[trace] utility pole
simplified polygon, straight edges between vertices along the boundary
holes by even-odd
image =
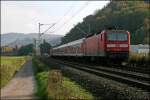
[[[55,23],[51,24],[44,24],[38,23],[38,28],[39,30],[37,39],[36,44],[36,55],[39,56],[41,55],[40,49],[40,45],[42,40],[42,37],[41,36],[45,33],[51,28],[55,25]],[[42,33],[41,34],[41,30],[40,29],[42,25],[53,25],[47,29],[47,30]]]
[[[40,28],[41,24],[39,23],[37,24],[39,25],[38,28],[39,28],[38,37],[36,43],[37,44],[36,47],[36,55],[38,55],[39,57],[40,53]]]

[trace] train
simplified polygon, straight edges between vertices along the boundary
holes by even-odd
[[[125,30],[119,30],[113,29],[111,30],[107,29],[109,30],[104,30],[101,32],[100,32],[97,34],[90,36],[85,37],[78,40],[73,41],[56,47],[51,49],[50,50],[50,55],[53,57],[72,57],[89,58],[94,59],[92,58],[98,59],[100,58],[105,59],[103,58],[110,59],[120,59],[125,60],[123,59],[128,59],[129,55],[130,47],[130,32]]]

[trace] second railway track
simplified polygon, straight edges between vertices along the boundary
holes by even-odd
[[[147,74],[139,73],[130,71],[120,70],[122,69],[111,68],[99,66],[94,67],[89,65],[80,64],[71,62],[65,61],[55,59],[51,59],[55,62],[71,67],[81,70],[97,75],[103,77],[111,79],[117,81],[127,84],[133,87],[136,87],[141,88],[145,90],[149,90],[148,91],[150,90],[150,76]]]

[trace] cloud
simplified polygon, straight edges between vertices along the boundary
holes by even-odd
[[[11,5],[13,6],[9,6],[3,5],[1,11],[2,9],[1,13],[2,17],[1,18],[2,23],[1,30],[2,28],[2,33],[9,32],[7,31],[12,32],[24,32],[28,33],[33,32],[37,32],[38,30],[38,23],[41,22],[46,24],[49,23],[53,23],[61,17],[63,16],[51,16],[47,14],[43,14],[42,12],[38,11],[38,9],[31,9],[17,6]],[[66,19],[70,16],[67,16],[63,19]]]
[[[80,3],[78,0],[78,2],[72,1],[68,3],[67,1],[62,2],[58,3],[60,2],[43,1],[45,2],[39,1],[34,2],[20,1],[2,1],[1,4],[1,31],[2,33],[11,32],[18,32],[25,33],[38,32],[38,23],[40,22],[44,24],[54,23],[58,21],[60,22],[56,24],[55,27],[50,30],[50,31],[54,31],[55,29],[56,33],[54,34],[65,34],[74,26],[72,25],[82,21],[83,18],[88,15],[91,14],[97,9],[104,6],[104,4],[100,3],[102,1],[96,1],[92,2],[90,1],[88,6],[79,13],[73,18],[71,20],[67,20],[75,13],[81,8],[86,1]],[[73,4],[72,3],[80,5],[78,6],[73,6],[72,10],[65,16],[64,15],[64,14],[68,9],[71,6],[60,6],[58,5]],[[48,26],[42,26],[41,31],[47,30]],[[68,23],[64,25],[63,25],[64,23]],[[52,4],[55,4],[53,7]]]

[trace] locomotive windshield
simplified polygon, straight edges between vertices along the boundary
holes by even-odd
[[[127,39],[127,34],[123,33],[108,33],[107,36],[107,40],[112,41],[126,41]]]

